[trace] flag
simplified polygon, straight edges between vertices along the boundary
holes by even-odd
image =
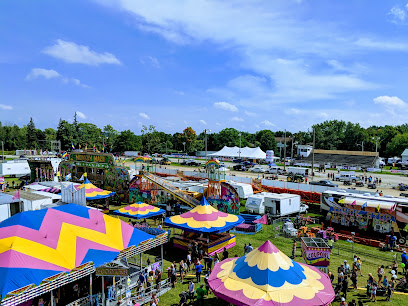
[[[123,159],[122,163],[124,164],[125,163],[125,159]]]
[[[84,181],[85,180],[84,173],[79,180],[80,181]]]
[[[356,205],[356,201],[355,200],[349,205]]]
[[[111,143],[110,150],[111,152],[113,148],[113,145]]]
[[[40,151],[40,155],[43,155],[42,148]]]
[[[362,205],[362,209],[363,208],[367,207],[367,202],[366,202]]]
[[[65,151],[62,155],[63,160],[64,159],[68,157],[67,151],[66,153]]]
[[[71,147],[73,151],[75,148],[75,147],[72,141],[71,142]]]
[[[93,152],[95,152],[96,151],[95,144],[94,144],[93,148]]]
[[[87,142],[85,145],[85,153],[87,150]]]
[[[70,180],[72,177],[71,173],[67,175],[66,174],[65,179],[66,181]]]
[[[338,203],[343,204],[345,203],[344,197],[343,199],[339,200]]]
[[[19,189],[15,194],[12,199],[13,203],[15,200],[20,200],[20,194]]]
[[[391,212],[395,211],[396,206],[396,202],[390,209],[390,213],[393,213]]]
[[[377,212],[381,211],[380,210],[380,204],[378,204],[377,208]]]
[[[79,145],[79,149],[81,149],[81,144],[79,143],[78,147]]]

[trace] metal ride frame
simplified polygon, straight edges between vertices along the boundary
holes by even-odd
[[[88,262],[66,273],[64,272],[55,275],[46,279],[38,286],[33,285],[29,285],[24,288],[21,288],[9,293],[1,302],[1,306],[15,306],[49,292],[53,295],[52,290],[56,289],[64,285],[84,277],[92,275],[96,270],[94,265],[92,262]],[[140,254],[148,250],[162,245],[168,242],[168,233],[166,232],[155,237],[142,242],[137,246],[132,246],[122,251],[118,254],[117,259],[134,257],[135,255]]]

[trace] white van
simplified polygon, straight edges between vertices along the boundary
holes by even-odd
[[[346,181],[355,182],[360,179],[360,178],[355,175],[355,172],[340,172],[340,174],[335,175],[334,178],[335,181]]]
[[[283,174],[283,169],[278,166],[270,166],[265,172],[265,173],[272,174]]]
[[[284,193],[280,194],[265,192],[260,193],[249,196],[246,202],[245,207],[248,212],[262,215],[266,213],[270,214],[274,216],[285,216],[299,213],[301,209],[301,200],[299,195],[289,194]]]

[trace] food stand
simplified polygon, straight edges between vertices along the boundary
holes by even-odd
[[[301,251],[303,259],[306,264],[311,265],[316,267],[320,270],[327,273],[328,271],[328,267],[330,263],[330,257],[331,249],[324,239],[320,238],[306,237],[301,237]]]

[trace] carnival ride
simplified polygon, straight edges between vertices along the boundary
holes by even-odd
[[[228,258],[216,264],[209,277],[208,283],[213,293],[218,297],[232,304],[244,306],[257,305],[267,306],[328,305],[334,300],[335,294],[329,278],[315,267],[293,261],[273,245],[269,240],[260,246],[242,257],[236,258]]]
[[[175,235],[173,238],[173,246],[186,250],[188,249],[188,245],[196,242],[202,245],[204,251],[210,255],[221,252],[226,248],[230,248],[235,246],[235,236],[226,232],[236,226],[244,222],[244,219],[240,216],[234,215],[219,211],[208,203],[204,196],[199,205],[190,211],[182,214],[166,218],[165,220],[165,224],[171,227],[181,229],[185,232],[181,235]]]
[[[128,206],[113,211],[113,214],[125,217],[137,219],[142,219],[165,214],[165,210],[159,208],[145,203],[139,202],[138,203],[132,204]]]

